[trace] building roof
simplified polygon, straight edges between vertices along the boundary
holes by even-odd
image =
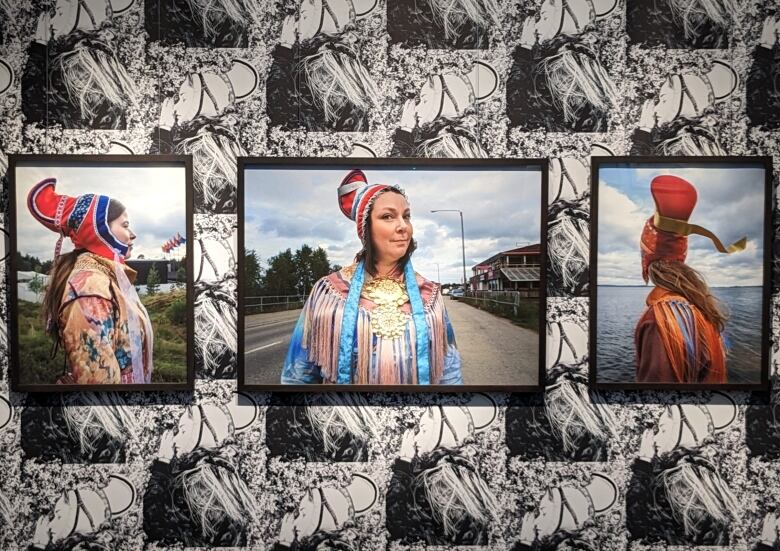
[[[540,267],[504,267],[499,270],[511,281],[516,282],[529,282],[540,281]]]
[[[500,252],[495,254],[489,258],[475,265],[474,268],[485,265],[490,265],[501,256],[508,255],[539,255],[541,251],[541,247],[540,244],[533,244],[528,246],[522,247]]]

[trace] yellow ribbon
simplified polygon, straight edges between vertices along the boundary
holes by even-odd
[[[691,234],[697,234],[708,238],[712,241],[719,252],[729,254],[745,250],[747,242],[746,237],[743,237],[727,247],[709,230],[698,225],[688,223],[688,222],[663,216],[656,212],[654,216],[654,223],[657,229],[681,235],[687,236]]]

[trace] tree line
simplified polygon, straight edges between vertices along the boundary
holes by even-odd
[[[325,250],[321,247],[313,248],[305,244],[294,252],[289,248],[268,259],[268,268],[262,268],[260,259],[255,250],[245,251],[245,290],[246,296],[260,296],[307,295],[316,281],[334,271],[341,269],[340,265],[331,265]]]

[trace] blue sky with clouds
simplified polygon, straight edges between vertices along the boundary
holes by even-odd
[[[655,207],[650,191],[650,182],[656,175],[673,174],[691,182],[697,189],[698,201],[689,221],[711,230],[726,246],[746,235],[747,250],[729,255],[718,253],[709,239],[696,235],[689,236],[687,263],[702,273],[711,286],[732,286],[763,285],[764,180],[764,168],[759,165],[645,165],[641,168],[617,163],[613,165],[601,165],[599,172],[598,223],[598,285],[642,285],[639,240],[645,221],[655,213]]]
[[[416,271],[431,279],[437,279],[437,262],[442,282],[459,282],[462,278],[462,262],[460,217],[456,212],[430,213],[436,209],[458,209],[463,211],[467,276],[471,276],[472,266],[500,251],[540,242],[541,171],[535,169],[479,171],[471,170],[435,170],[419,167],[414,170],[364,170],[369,183],[385,183],[399,186],[405,190],[410,201],[414,234],[418,247],[412,258]],[[257,251],[264,266],[268,258],[288,248],[295,250],[305,243],[313,247],[323,246],[332,264],[349,265],[360,248],[355,224],[341,213],[337,199],[337,187],[348,171],[343,168],[318,168],[282,169],[257,166],[248,168],[245,177],[245,247]]]
[[[164,254],[159,247],[178,232],[186,237],[186,186],[184,167],[137,166],[121,165],[108,166],[40,165],[36,166],[17,164],[16,177],[17,248],[23,254],[30,254],[42,260],[52,259],[57,235],[35,220],[28,211],[26,201],[29,190],[38,182],[49,177],[57,178],[56,193],[75,196],[87,193],[98,193],[119,200],[127,209],[131,229],[137,236],[132,253],[133,259],[143,255],[147,258],[163,258]],[[171,257],[178,258],[186,253],[183,245],[175,249]],[[64,239],[63,253],[73,249],[70,239]]]

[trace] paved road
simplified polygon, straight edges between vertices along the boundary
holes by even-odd
[[[535,385],[538,379],[538,333],[519,327],[504,319],[445,296],[445,304],[453,326],[461,358],[465,385]],[[280,384],[281,371],[293,329],[300,314],[300,309],[284,312],[254,315],[245,317],[245,335],[244,354],[246,382],[252,384]]]
[[[245,341],[243,349],[244,359],[245,382],[249,384],[280,384],[281,370],[287,353],[293,329],[302,310],[298,309],[284,312],[251,315],[245,317]]]
[[[539,359],[539,337],[538,333],[515,325],[508,320],[445,296],[445,305],[453,327],[462,362],[462,369],[465,385],[538,385]]]

